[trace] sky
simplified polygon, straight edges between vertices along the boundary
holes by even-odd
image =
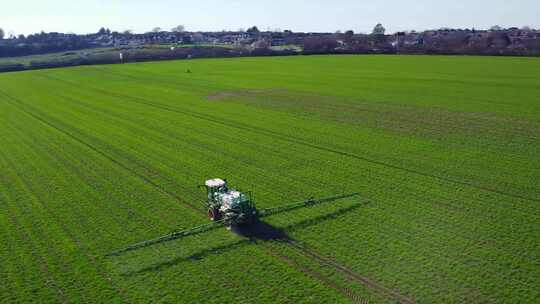
[[[193,1],[173,0],[88,0],[84,1],[70,0],[0,0],[0,26],[6,33],[19,34],[28,34],[42,31],[49,32],[69,32],[83,34],[97,32],[101,26],[117,31],[130,30],[137,32],[147,32],[156,27],[168,30],[177,25],[184,25],[187,31],[212,31],[244,29],[254,25],[258,26],[260,30],[274,29],[310,32],[330,32],[352,30],[356,32],[371,32],[376,23],[382,23],[389,32],[434,29],[443,27],[488,29],[493,25],[540,28],[540,0],[418,0],[414,1],[392,0],[303,0],[197,0]]]

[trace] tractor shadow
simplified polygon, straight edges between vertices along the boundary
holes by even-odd
[[[249,225],[233,226],[231,230],[234,233],[238,235],[246,238],[253,242],[260,241],[265,241],[285,239],[288,238],[287,234],[281,229],[275,227],[267,223],[262,221],[257,222]]]
[[[218,254],[224,254],[241,248],[248,245],[268,241],[289,241],[294,239],[287,235],[286,231],[293,231],[309,227],[309,226],[322,223],[329,220],[336,219],[348,213],[360,209],[370,202],[361,202],[338,210],[334,212],[312,218],[291,224],[282,228],[278,228],[263,221],[249,225],[233,227],[231,231],[236,234],[245,238],[245,239],[221,246],[216,246],[205,249],[191,255],[178,257],[167,261],[154,264],[135,271],[130,271],[122,274],[122,276],[133,276],[162,270],[190,260],[195,262],[202,259]]]

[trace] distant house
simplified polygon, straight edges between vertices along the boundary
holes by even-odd
[[[286,45],[286,40],[283,38],[273,38],[271,42],[271,46],[282,46]]]
[[[269,48],[271,46],[271,42],[265,39],[261,39],[256,41],[251,44],[251,47],[257,49]]]
[[[538,32],[531,30],[525,30],[515,29],[508,32],[508,38],[510,41],[510,48],[514,49],[531,50],[538,50],[540,47],[540,35]]]
[[[410,33],[401,38],[402,39],[401,42],[403,46],[417,46],[423,44],[423,42],[422,35],[421,35],[417,33]]]

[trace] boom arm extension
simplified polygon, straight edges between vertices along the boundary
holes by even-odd
[[[223,220],[208,224],[200,226],[190,229],[171,233],[167,235],[154,239],[141,242],[124,248],[107,254],[107,257],[113,256],[117,256],[124,253],[153,245],[170,241],[185,237],[194,235],[225,226],[228,224]]]
[[[305,207],[309,207],[320,204],[324,203],[331,202],[347,198],[354,197],[359,195],[359,193],[353,193],[349,194],[345,194],[337,196],[328,197],[316,200],[312,198],[306,201],[291,204],[272,208],[263,209],[259,211],[259,216],[260,218],[273,215],[280,213],[289,211]]]

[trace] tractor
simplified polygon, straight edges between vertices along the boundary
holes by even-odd
[[[170,241],[198,234],[221,227],[227,227],[230,231],[231,227],[240,226],[248,226],[258,221],[260,218],[305,207],[309,207],[327,202],[331,202],[360,195],[358,193],[346,194],[318,199],[311,198],[307,200],[277,207],[258,210],[253,201],[251,191],[246,194],[234,189],[229,189],[227,180],[218,178],[214,178],[206,181],[204,185],[200,185],[199,188],[206,188],[207,198],[204,204],[211,222],[211,223],[186,230],[176,231],[164,236],[141,242],[107,254],[107,256],[113,256],[153,245]]]
[[[253,201],[251,192],[245,194],[235,189],[229,189],[226,180],[217,178],[215,179],[207,180],[204,185],[198,186],[201,188],[205,187],[207,194],[207,199],[205,206],[208,211],[208,216],[211,221],[218,221],[223,219],[230,226],[234,225],[249,224],[257,220],[258,216],[258,211]]]

